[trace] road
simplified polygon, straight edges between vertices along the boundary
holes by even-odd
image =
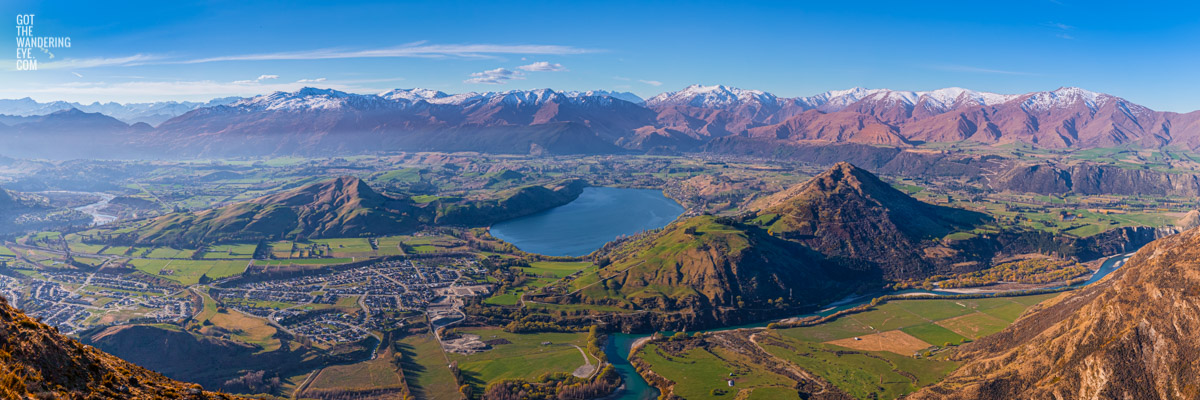
[[[585,351],[580,346],[572,344],[571,346],[575,347],[580,353],[583,357],[585,364],[581,366],[574,370],[573,375],[578,378],[586,378],[591,376],[596,370],[595,364],[592,364],[591,360]]]

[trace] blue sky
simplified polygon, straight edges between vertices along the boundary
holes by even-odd
[[[1200,7],[1194,5],[1047,0],[1016,2],[761,2],[747,3],[640,1],[630,2],[521,1],[488,3],[454,2],[263,2],[243,1],[185,2],[7,1],[0,5],[0,11],[15,27],[17,14],[34,14],[34,36],[70,36],[71,48],[53,49],[54,59],[35,49],[39,71],[15,71],[16,40],[8,39],[8,59],[0,67],[0,98],[31,97],[39,100],[106,101],[204,100],[225,95],[249,95],[316,85],[367,94],[393,88],[425,87],[450,92],[548,88],[563,90],[599,89],[629,91],[645,97],[694,84],[719,84],[763,90],[790,97],[852,87],[928,90],[951,86],[1013,94],[1071,85],[1114,94],[1159,110],[1188,111],[1200,109]]]

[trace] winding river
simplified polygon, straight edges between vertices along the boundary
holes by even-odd
[[[100,199],[93,203],[78,207],[73,208],[73,210],[89,214],[92,218],[92,226],[103,225],[114,221],[116,216],[102,213],[101,211],[108,206],[109,202],[116,197],[112,194],[101,192],[56,191],[39,192],[41,193],[54,194],[65,194],[89,196],[95,196]]]
[[[491,229],[492,235],[509,242],[525,251],[554,256],[580,256],[588,254],[619,236],[664,227],[684,212],[683,207],[656,190],[589,187],[573,202],[541,213],[495,224]],[[607,399],[616,400],[650,400],[659,397],[658,390],[649,385],[636,371],[628,359],[632,345],[649,334],[611,334],[604,350],[610,361],[623,380],[623,387]],[[869,303],[874,297],[891,294],[959,295],[953,292],[916,290],[884,292],[847,298],[834,302],[817,312],[792,317],[824,316]],[[1073,286],[1080,287],[1094,283],[1122,266],[1133,253],[1109,257],[1089,279]],[[765,327],[771,320],[755,324],[709,330],[716,331],[748,327]]]

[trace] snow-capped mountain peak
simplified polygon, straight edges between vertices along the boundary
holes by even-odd
[[[572,91],[564,92],[562,93],[568,97],[574,98],[587,97],[609,97],[626,101],[636,104],[641,104],[645,103],[645,100],[635,94],[628,92],[619,92],[603,90],[590,90],[588,91]]]
[[[900,91],[884,89],[874,90],[860,99],[864,101],[877,102],[893,106],[898,105],[913,107],[919,105],[931,111],[942,112],[955,108],[965,106],[992,106],[1002,104],[1017,98],[1019,95],[1008,95],[986,92],[980,92],[957,87],[950,87],[928,91]]]
[[[403,100],[414,101],[440,99],[450,96],[443,92],[431,89],[417,88],[411,89],[395,89],[377,94],[381,97],[390,100]]]
[[[342,109],[347,107],[360,109],[373,108],[389,105],[407,104],[407,101],[397,100],[387,100],[375,95],[362,95],[343,92],[332,89],[323,89],[306,87],[293,92],[275,92],[271,94],[257,96],[239,101],[231,106],[245,109],[254,110],[287,111],[322,110],[333,110]]]
[[[561,94],[550,89],[537,89],[533,90],[513,90],[495,94],[491,102],[499,101],[507,104],[518,105],[539,105],[551,100],[566,97]]]
[[[707,86],[699,85],[691,85],[677,92],[664,93],[647,100],[646,104],[653,106],[663,105],[668,106],[680,105],[694,107],[715,108],[754,102],[766,105],[776,105],[778,100],[776,96],[770,93],[756,90],[748,90],[720,85]]]
[[[879,92],[884,91],[884,89],[868,89],[860,87],[849,88],[851,89],[839,90],[831,90],[814,96],[798,98],[796,101],[806,108],[814,108],[819,110],[828,112],[841,110],[847,106],[867,97]]]
[[[1023,109],[1034,111],[1041,111],[1053,108],[1066,107],[1074,105],[1081,102],[1093,112],[1105,104],[1112,96],[1083,89],[1076,87],[1061,87],[1053,91],[1037,92],[1029,94],[1021,105]]]

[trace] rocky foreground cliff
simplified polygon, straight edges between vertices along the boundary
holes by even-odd
[[[56,329],[43,324],[10,307],[5,299],[0,298],[0,399],[233,399],[238,397],[204,391],[197,385],[175,381],[59,334]]]
[[[1100,283],[1044,303],[1001,332],[964,347],[955,357],[966,363],[944,381],[914,394],[913,399],[1199,399],[1200,387],[1196,378],[1200,373],[1200,229],[1193,229],[1154,242],[1142,249],[1124,266]]]

